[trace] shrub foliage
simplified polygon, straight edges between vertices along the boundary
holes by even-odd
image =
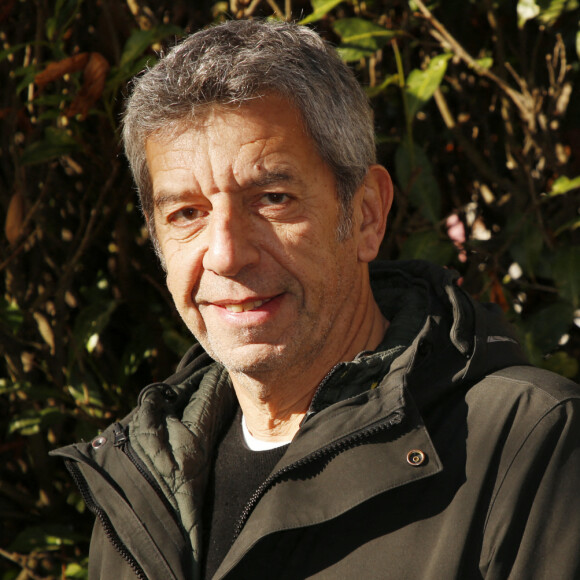
[[[580,101],[575,83],[579,75],[579,0],[452,0],[428,3],[424,0],[291,0],[178,1],[8,0],[0,7],[2,96],[1,104],[0,206],[3,225],[0,248],[0,578],[86,578],[86,557],[91,520],[62,465],[47,456],[49,449],[91,436],[133,407],[141,387],[167,376],[191,341],[172,306],[161,271],[150,248],[131,179],[119,145],[119,117],[128,80],[158,57],[159,51],[187,33],[227,18],[291,18],[320,31],[352,66],[370,96],[375,110],[379,159],[391,171],[398,191],[381,254],[383,258],[423,258],[458,269],[465,288],[477,298],[499,303],[516,327],[533,363],[579,379],[580,255],[577,244],[580,230]]]

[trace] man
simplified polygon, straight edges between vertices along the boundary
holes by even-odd
[[[192,35],[136,81],[124,118],[124,143],[140,192],[143,210],[176,307],[198,342],[172,378],[144,389],[132,414],[90,442],[60,450],[96,519],[90,557],[90,578],[249,578],[512,579],[580,577],[579,517],[580,513],[580,399],[575,384],[527,365],[519,347],[494,309],[477,305],[456,286],[454,274],[420,262],[376,264],[368,271],[383,237],[393,193],[388,171],[375,164],[372,117],[367,101],[349,70],[315,33],[295,24],[246,22],[230,22]]]

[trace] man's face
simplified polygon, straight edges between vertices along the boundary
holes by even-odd
[[[236,109],[212,109],[201,123],[186,128],[178,137],[167,140],[149,140],[145,151],[153,185],[155,228],[167,270],[167,283],[178,310],[189,329],[212,357],[221,362],[230,372],[258,376],[265,373],[303,367],[323,355],[324,360],[339,356],[355,311],[366,269],[357,258],[357,231],[345,241],[337,240],[337,228],[340,215],[334,176],[320,158],[311,139],[305,133],[297,110],[286,101],[269,95]]]

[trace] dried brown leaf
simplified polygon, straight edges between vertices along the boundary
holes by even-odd
[[[49,321],[46,316],[39,312],[34,312],[33,316],[36,322],[40,333],[45,342],[49,347],[51,353],[54,353],[55,345],[55,339],[53,330]]]
[[[63,77],[66,74],[80,71],[86,67],[90,57],[90,53],[80,53],[57,62],[53,62],[48,64],[44,71],[38,73],[35,77],[35,82],[40,90],[48,83]]]
[[[106,77],[110,67],[108,62],[104,56],[99,53],[92,52],[84,71],[84,75],[83,85],[68,109],[66,113],[68,117],[79,115],[83,118],[87,115],[90,109],[101,96],[105,87]]]
[[[496,276],[492,275],[491,285],[490,290],[490,301],[494,303],[499,305],[504,313],[509,311],[510,307],[509,303],[505,296],[503,288],[500,282]]]
[[[8,209],[5,224],[5,235],[10,244],[14,244],[19,238],[21,234],[25,215],[25,201],[22,193],[18,192],[12,196]]]

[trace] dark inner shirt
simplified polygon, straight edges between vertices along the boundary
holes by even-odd
[[[265,451],[251,451],[244,440],[241,422],[241,409],[237,413],[218,443],[204,503],[204,543],[205,547],[204,578],[208,580],[212,578],[233,543],[235,529],[245,506],[259,486],[267,479],[274,467],[284,454],[288,445]]]

